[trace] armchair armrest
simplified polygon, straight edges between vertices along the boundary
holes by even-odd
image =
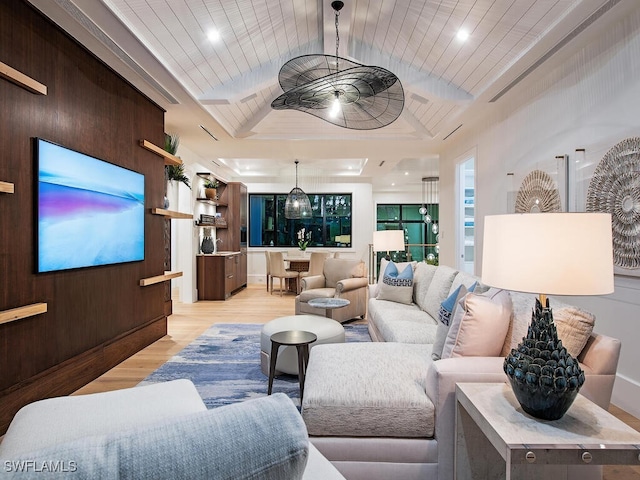
[[[325,288],[325,279],[324,275],[315,275],[313,276],[301,277],[301,291],[319,288]]]
[[[354,278],[350,278],[339,281],[336,285],[336,293],[338,294],[349,291],[358,289],[359,288],[363,288],[368,286],[368,279],[364,277],[356,277]]]

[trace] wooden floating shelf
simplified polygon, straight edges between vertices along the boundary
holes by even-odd
[[[14,185],[15,184],[6,182],[0,181],[0,193],[4,193],[13,194],[14,192]]]
[[[199,227],[218,228],[227,228],[227,224],[221,225],[222,224],[208,223],[201,223],[196,221],[195,224],[195,225]]]
[[[191,214],[173,211],[163,209],[159,208],[152,208],[151,213],[155,215],[159,215],[164,216],[175,219],[193,219],[193,215]]]
[[[141,279],[139,283],[141,287],[142,286],[146,286],[164,282],[175,278],[183,276],[183,272],[165,272],[165,274],[157,276]]]
[[[47,86],[39,82],[4,63],[0,62],[0,77],[4,78],[21,87],[35,94],[47,95]]]
[[[14,321],[47,312],[47,303],[38,303],[3,311],[0,311],[0,324]]]
[[[203,203],[207,203],[211,205],[216,206],[226,207],[229,205],[226,203],[220,202],[216,200],[211,199],[204,197],[200,197],[196,199],[196,200]]]
[[[171,165],[175,166],[178,165],[182,165],[182,160],[170,153],[150,142],[146,140],[140,140],[140,145],[144,148],[164,158],[165,162],[165,165]]]

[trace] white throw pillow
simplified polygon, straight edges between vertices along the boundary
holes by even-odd
[[[456,309],[443,349],[441,359],[461,356],[499,356],[508,330],[512,310],[511,299],[507,291],[493,288],[483,294],[468,293],[463,299],[463,308]]]

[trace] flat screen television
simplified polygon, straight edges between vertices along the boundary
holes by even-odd
[[[144,175],[58,145],[37,137],[35,143],[37,178],[37,272],[48,272],[144,260]]]

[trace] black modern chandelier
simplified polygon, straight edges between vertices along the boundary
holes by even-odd
[[[400,80],[391,72],[381,67],[363,65],[338,56],[339,40],[338,20],[340,11],[345,4],[341,1],[332,1],[331,6],[335,12],[336,40],[336,56],[318,54],[299,56],[288,61],[281,67],[278,78],[284,93],[272,102],[272,108],[278,110],[294,109],[313,115],[335,125],[346,128],[360,130],[368,130],[380,128],[390,124],[398,118],[404,108],[404,93]]]

